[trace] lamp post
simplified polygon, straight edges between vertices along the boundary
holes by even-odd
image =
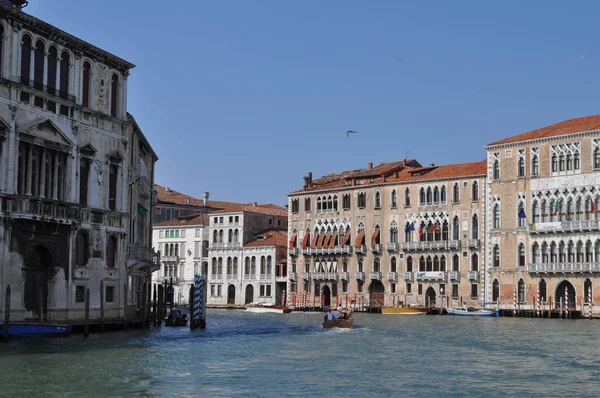
[[[443,315],[444,307],[444,287],[440,287],[441,304],[440,305],[440,315]]]

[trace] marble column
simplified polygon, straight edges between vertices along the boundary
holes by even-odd
[[[53,181],[53,186],[52,199],[54,200],[58,200],[58,185],[59,163],[59,152],[55,152],[54,160],[54,164],[53,171],[54,169]]]
[[[34,81],[35,65],[35,43],[33,42],[31,43],[30,54],[30,63],[29,80],[29,84],[30,84]]]
[[[32,167],[33,149],[33,145],[29,144],[27,151],[27,167],[26,174],[27,172],[26,183],[26,195],[31,195],[32,193]]]
[[[41,171],[40,175],[39,196],[45,199],[46,195],[46,149],[42,147],[41,152]]]
[[[44,91],[47,91],[48,79],[48,63],[49,59],[48,57],[49,53],[45,51],[44,50],[44,54],[43,74],[43,83]]]

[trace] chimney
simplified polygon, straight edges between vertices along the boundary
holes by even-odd
[[[209,192],[204,192],[203,195],[203,202],[204,206],[208,206]]]
[[[431,162],[430,167],[435,167],[435,165],[436,164],[432,163]]]
[[[168,192],[170,192],[170,188],[169,187],[165,187],[165,191]]]
[[[257,202],[252,202],[252,206],[257,206]]]
[[[308,187],[308,183],[309,177],[305,176],[304,179],[304,183],[303,188],[305,191]]]
[[[374,163],[370,162],[368,164],[368,168],[370,171],[373,167],[373,164]]]
[[[187,203],[189,206],[191,202],[190,198],[187,198]]]

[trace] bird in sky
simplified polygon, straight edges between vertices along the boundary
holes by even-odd
[[[358,133],[357,132],[349,130],[346,132],[348,138],[349,136],[349,135],[353,133],[354,134]]]
[[[397,61],[401,62],[401,59],[399,57],[395,56],[394,57]]]
[[[581,56],[581,59],[584,59],[586,55],[587,54],[585,54]]]

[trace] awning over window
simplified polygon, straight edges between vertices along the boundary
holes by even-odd
[[[147,214],[147,209],[142,206],[143,205],[138,204],[138,209],[139,213],[140,213],[144,216],[148,215]]]
[[[320,234],[315,231],[312,241],[311,246],[312,249],[316,249],[319,237]]]
[[[335,247],[335,243],[337,234],[332,234],[332,235],[329,242],[329,248],[333,248]]]
[[[364,231],[360,231],[355,241],[355,247],[358,248],[361,246],[364,239],[365,233]]]
[[[302,244],[302,248],[303,250],[307,249],[307,247],[310,241],[310,233],[308,232],[306,232],[303,239]]]
[[[296,243],[297,233],[293,233],[291,238],[289,242],[289,249],[293,249],[294,248]]]
[[[374,247],[375,245],[380,232],[380,230],[378,229],[376,229],[372,236],[372,241],[371,246]]]
[[[328,232],[325,236],[325,238],[323,242],[323,248],[328,248],[330,240],[332,237],[331,233]]]
[[[320,233],[322,234],[319,234],[319,238],[317,242],[317,248],[321,248],[323,247],[323,243],[325,238],[325,234],[324,233]]]
[[[351,233],[349,232],[347,232],[342,240],[342,243],[341,241],[340,246],[344,246],[349,244],[350,242],[351,237]]]

